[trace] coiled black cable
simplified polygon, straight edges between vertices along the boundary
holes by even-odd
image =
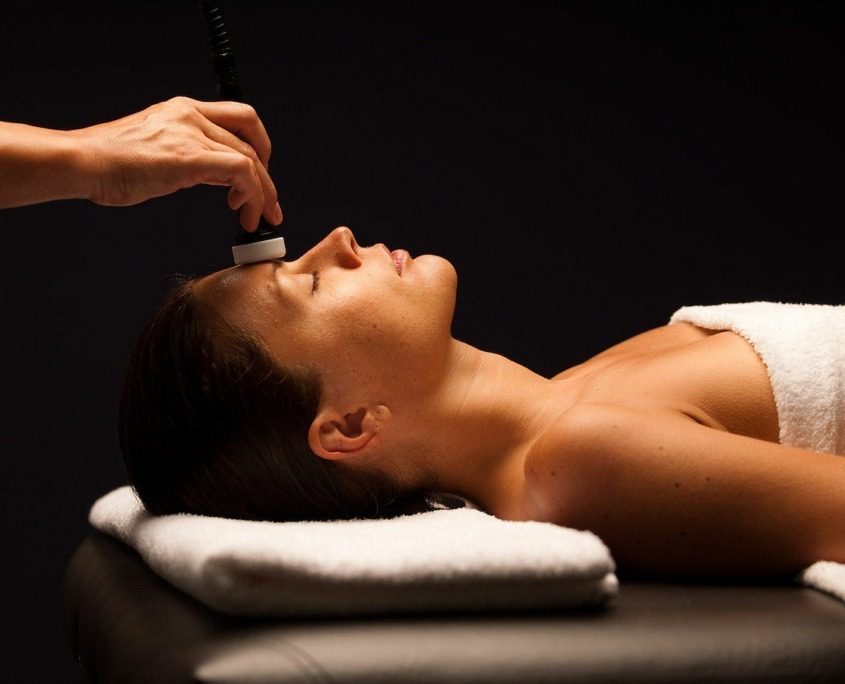
[[[216,83],[216,93],[219,100],[227,100],[242,101],[242,95],[237,73],[235,58],[219,5],[216,0],[199,0],[211,51],[211,61]]]

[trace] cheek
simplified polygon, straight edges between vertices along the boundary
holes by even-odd
[[[395,361],[396,356],[408,353],[403,338],[404,325],[401,312],[392,313],[388,311],[388,303],[376,297],[361,301],[354,298],[338,298],[334,301],[335,306],[325,309],[309,321],[307,339],[308,355],[322,370],[334,369],[345,374],[350,374],[360,381],[366,380],[374,369],[391,366]]]
[[[314,305],[301,329],[303,339],[300,344],[307,345],[324,364],[358,364],[374,359],[389,364],[408,355],[415,348],[429,346],[450,332],[452,315],[454,311],[456,278],[455,270],[447,260],[431,257],[430,263],[421,258],[421,268],[405,281],[366,277],[343,283],[337,282],[315,296]]]

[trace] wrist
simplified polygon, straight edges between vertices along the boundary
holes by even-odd
[[[81,142],[71,132],[44,128],[18,123],[0,122],[0,207],[14,207],[61,199],[85,198],[91,174],[83,160],[84,155]]]
[[[64,179],[62,187],[57,189],[65,195],[61,199],[80,199],[91,200],[95,193],[99,173],[95,155],[87,142],[83,133],[84,129],[65,131],[52,131],[56,134],[53,161],[58,172],[57,177]]]

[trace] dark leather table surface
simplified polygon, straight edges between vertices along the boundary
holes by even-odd
[[[79,546],[66,568],[63,601],[66,630],[79,664],[80,682],[125,684],[195,682],[222,682],[242,684],[304,682],[401,684],[405,682],[457,683],[624,682],[816,682],[845,683],[845,603],[817,591],[794,585],[726,585],[649,583],[622,580],[619,595],[604,608],[572,611],[486,614],[407,615],[309,620],[280,620],[233,618],[213,612],[157,577],[127,545],[94,531]]]

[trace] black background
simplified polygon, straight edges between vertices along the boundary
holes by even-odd
[[[836,2],[336,2],[222,2],[246,100],[255,105],[273,140],[272,174],[281,194],[289,254],[297,256],[336,225],[350,225],[359,241],[441,254],[455,263],[460,277],[454,336],[507,355],[543,374],[552,374],[642,329],[661,324],[681,305],[758,299],[842,303],[843,165],[842,25]],[[2,299],[2,468],[3,630],[0,680],[12,682],[73,682],[76,668],[60,619],[60,581],[66,562],[87,531],[87,511],[96,497],[125,482],[116,443],[116,409],[122,374],[134,338],[174,272],[200,273],[227,266],[238,218],[226,208],[224,188],[202,186],[132,207],[108,209],[77,199],[0,211]],[[118,118],[176,95],[216,99],[206,37],[198,2],[57,2],[13,1],[0,5],[1,119],[67,130]]]

